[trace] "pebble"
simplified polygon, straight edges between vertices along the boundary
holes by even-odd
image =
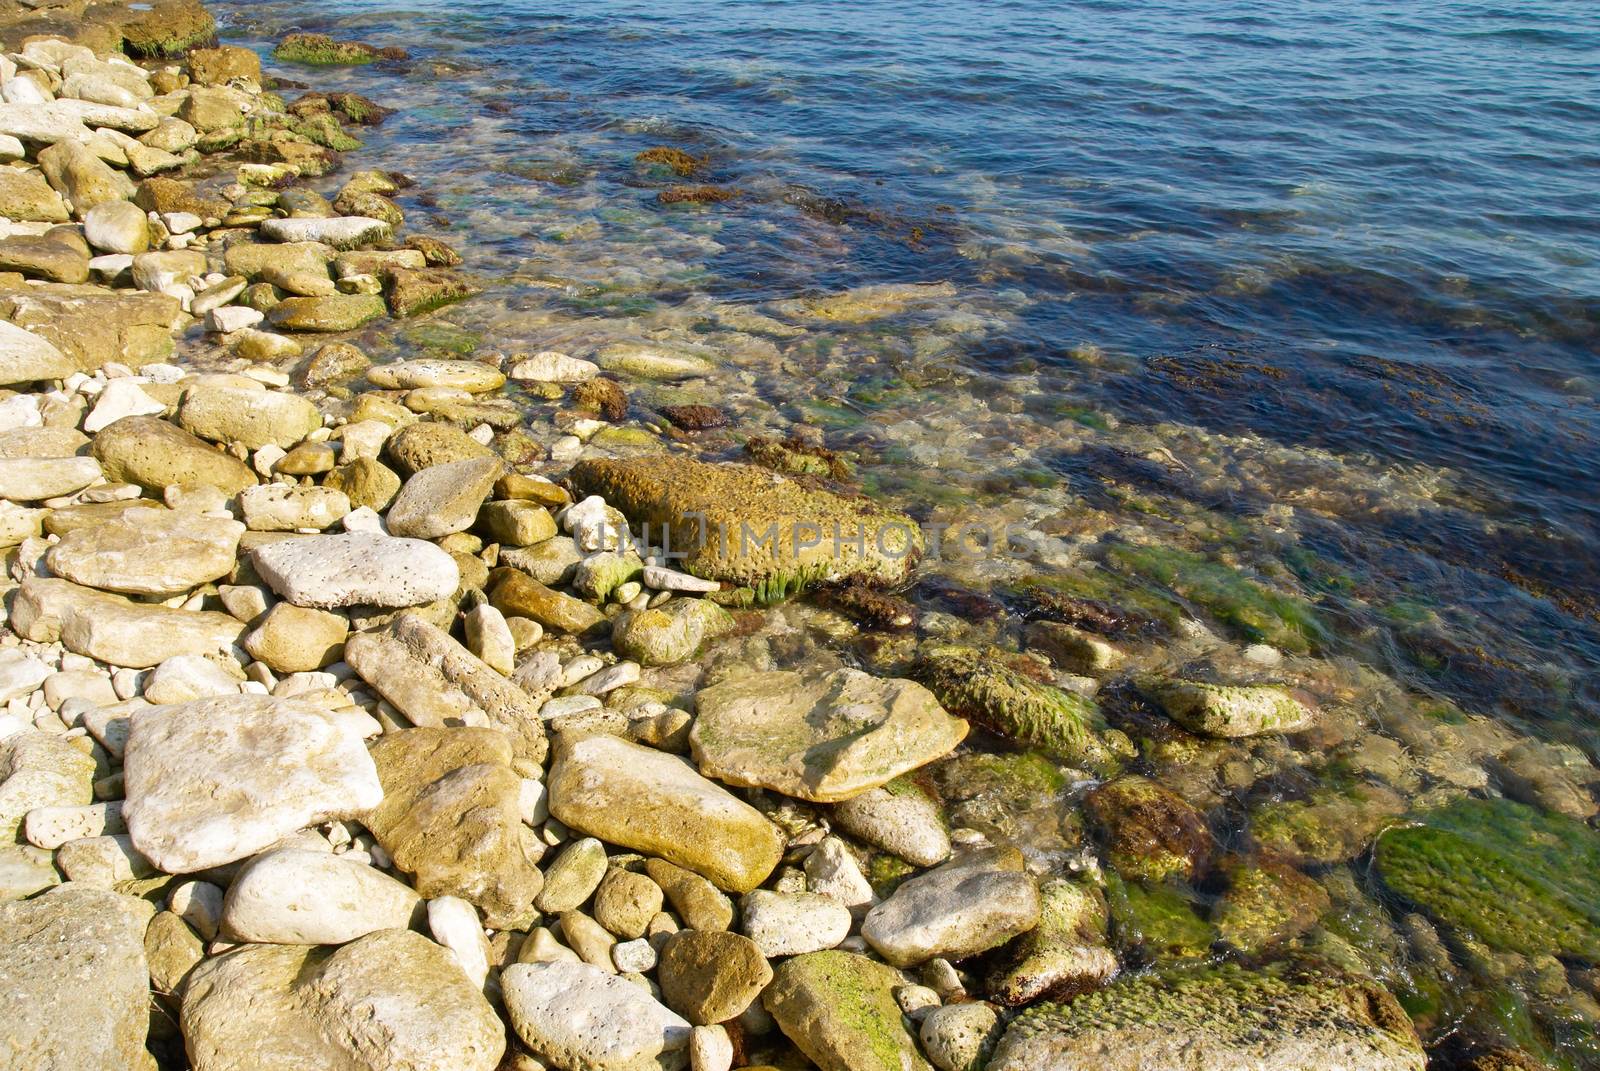
[[[596,838],[586,837],[571,843],[559,853],[546,871],[544,886],[534,902],[540,911],[550,914],[556,914],[574,909],[589,899],[606,874],[607,860],[605,845]]]
[[[466,900],[451,895],[430,899],[427,904],[427,919],[431,934],[438,943],[449,949],[475,988],[482,990],[487,982],[490,966],[491,951],[476,908]]]

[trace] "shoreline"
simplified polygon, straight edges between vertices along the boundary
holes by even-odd
[[[221,44],[200,5],[98,10],[81,31],[105,50],[35,42],[2,61],[0,243],[0,540],[7,549],[0,702],[0,989],[22,995],[0,1037],[18,1067],[503,1069],[965,1071],[1095,1067],[1110,1054],[1142,1066],[1298,1068],[1332,1058],[1371,1071],[1420,1071],[1431,1056],[1476,1071],[1524,1058],[1476,1000],[1491,977],[1545,985],[1528,1014],[1543,1028],[1600,1009],[1600,838],[1592,828],[1600,770],[1514,729],[1384,685],[1323,653],[1316,616],[1257,585],[1154,545],[1114,544],[1119,563],[1182,596],[1133,602],[1081,579],[1025,588],[1019,651],[982,645],[956,614],[930,615],[900,596],[917,568],[940,559],[943,531],[866,494],[817,428],[749,440],[741,460],[703,460],[696,435],[728,421],[703,399],[662,408],[663,424],[629,421],[629,393],[705,373],[704,355],[622,340],[593,352],[394,355],[364,341],[372,324],[419,325],[484,288],[449,244],[406,222],[398,173],[356,154],[385,101],[316,89],[317,66],[400,59],[398,46],[291,33],[274,54],[312,86],[279,94],[254,51]],[[810,310],[921,300],[946,290],[933,283],[811,298]],[[1353,681],[1394,694],[1381,719],[1342,701]],[[1344,780],[1323,784],[1298,755],[1337,751]],[[717,202],[709,186],[663,185],[662,202]],[[531,400],[550,404],[555,435],[532,431]],[[157,55],[136,67],[109,51],[113,39]],[[71,10],[28,14],[20,26],[61,26]],[[683,166],[662,146],[644,165]]]

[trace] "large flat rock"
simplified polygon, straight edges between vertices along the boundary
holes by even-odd
[[[813,802],[837,802],[878,787],[951,751],[967,736],[967,722],[949,715],[927,689],[909,680],[881,678],[853,669],[840,669],[818,675],[781,670],[736,678],[700,691],[696,697],[697,716],[690,738],[695,760],[704,774],[730,784],[765,788]]]
[[[180,705],[152,707],[133,713],[124,759],[125,800],[124,815],[135,847],[166,873],[185,873],[216,867],[258,853],[289,834],[314,823],[357,816],[380,803],[384,792],[363,740],[377,725],[358,709],[331,710],[311,697],[278,698],[248,694],[204,699]]]
[[[61,642],[70,651],[121,667],[149,668],[178,655],[202,655],[224,652],[239,640],[245,625],[227,614],[209,611],[194,611],[135,602],[56,578],[30,578],[22,584],[12,608],[11,625],[18,634],[37,642]]]
[[[459,566],[447,552],[424,540],[397,538],[374,533],[352,533],[343,535],[310,536],[265,544],[252,552],[252,560],[264,580],[281,596],[295,605],[327,609],[357,605],[405,608],[452,596],[460,582]]]
[[[125,594],[171,596],[224,576],[234,567],[239,540],[245,530],[243,523],[230,519],[158,508],[133,508],[112,521],[68,532],[47,554],[47,565],[59,576],[80,585]]]

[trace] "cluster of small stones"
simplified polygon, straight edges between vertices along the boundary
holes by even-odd
[[[512,379],[555,388],[605,380],[588,360],[544,352],[509,365],[432,357],[377,365],[347,340],[316,346],[290,375],[309,338],[428,310],[473,292],[440,242],[397,238],[396,183],[381,171],[355,172],[330,202],[297,183],[331,169],[351,142],[327,97],[300,108],[263,91],[259,57],[236,47],[194,49],[182,64],[143,65],[58,40],[36,40],[0,59],[0,214],[0,506],[7,632],[0,644],[0,986],[20,1012],[0,1027],[0,1068],[87,1067],[517,1069],[711,1071],[805,1058],[826,1071],[976,1071],[1023,1006],[1107,987],[1119,971],[1093,861],[1078,874],[950,829],[914,778],[960,745],[970,728],[918,682],[849,670],[732,673],[702,689],[695,658],[720,636],[760,626],[722,607],[727,585],[679,570],[660,551],[631,544],[629,516],[558,479],[603,422],[588,420],[542,451],[540,474],[498,448],[517,411],[491,395]],[[1108,854],[1191,878],[1213,847],[1199,818],[1141,778],[1124,777],[1092,807]],[[1139,686],[1178,725],[1218,739],[1303,730],[1314,714],[1286,689],[1158,679]],[[1373,1069],[1422,1067],[1410,1028],[1356,1018],[1327,1026],[1327,1052],[1356,1052]],[[172,355],[207,334],[240,357],[236,372],[194,372]],[[863,870],[869,851],[897,855],[906,881],[876,887]],[[1073,663],[1103,662],[1105,644],[1056,630]],[[353,396],[317,389],[364,376],[371,389]]]

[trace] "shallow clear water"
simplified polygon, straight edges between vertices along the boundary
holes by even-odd
[[[293,27],[409,46],[413,62],[388,69],[280,72],[324,86],[344,85],[405,109],[376,134],[362,162],[403,162],[430,198],[408,204],[413,225],[438,224],[466,246],[471,266],[502,280],[488,298],[501,312],[457,311],[499,349],[665,332],[712,342],[741,324],[705,314],[707,297],[744,306],[871,283],[953,282],[955,297],[797,339],[757,337],[693,398],[734,402],[750,431],[837,416],[828,445],[862,452],[868,485],[926,516],[939,511],[921,468],[943,489],[968,488],[1031,518],[1073,504],[1112,508],[1125,523],[1129,488],[1164,501],[1135,518],[1168,543],[1173,511],[1204,510],[1210,532],[1181,534],[1197,552],[1246,564],[1320,605],[1347,650],[1471,706],[1559,724],[1559,733],[1593,743],[1600,584],[1596,386],[1600,383],[1599,27],[1584,3],[1393,5],[1350,1],[1264,15],[1244,3],[594,3],[575,13],[544,3],[413,4],[400,11],[353,0],[328,8],[296,3],[222,5],[232,36],[262,40]],[[634,153],[660,143],[710,157],[707,180],[740,190],[739,200],[703,208],[660,205],[661,180],[631,165]]]

